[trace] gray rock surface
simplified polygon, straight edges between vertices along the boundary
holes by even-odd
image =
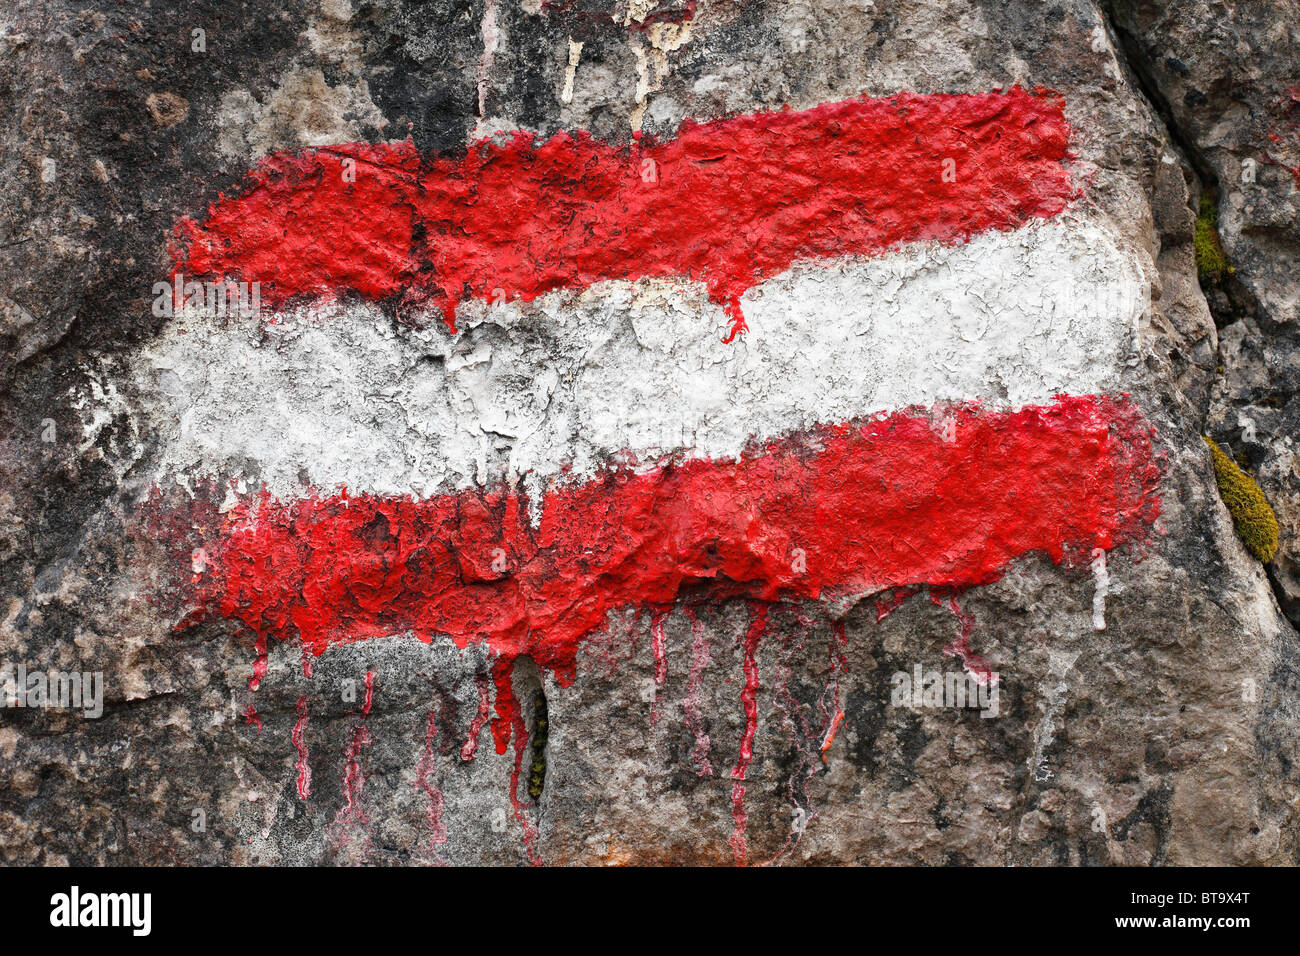
[[[1293,622],[1300,621],[1300,476],[1295,455],[1297,344],[1300,327],[1300,102],[1300,5],[1284,1],[1260,4],[1111,2],[1120,37],[1146,93],[1157,103],[1187,161],[1197,170],[1200,188],[1210,192],[1218,208],[1220,237],[1236,275],[1208,294],[1219,330],[1219,366],[1208,423],[1210,435],[1246,462],[1264,486],[1282,525],[1282,548],[1269,570],[1283,608]]]
[[[0,194],[0,661],[104,673],[104,716],[7,708],[0,716],[0,856],[5,863],[734,863],[738,857],[734,768],[744,738],[744,640],[753,608],[685,593],[663,621],[630,608],[585,643],[571,685],[521,660],[513,675],[527,746],[498,755],[488,725],[473,733],[493,666],[486,648],[390,637],[330,648],[305,675],[298,647],[274,642],[259,690],[249,691],[253,639],[228,619],[182,626],[166,549],[139,532],[140,503],[153,478],[162,427],[145,412],[133,358],[163,331],[149,307],[152,282],[167,274],[170,227],[235,186],[254,160],[278,149],[410,135],[423,151],[450,149],[495,131],[579,129],[623,143],[635,128],[670,135],[684,117],[712,117],[868,95],[1045,86],[1063,94],[1090,206],[1145,269],[1152,289],[1122,381],[1155,427],[1164,466],[1158,534],[1145,552],[1111,560],[1104,632],[1093,629],[1094,578],[1031,554],[998,581],[960,596],[975,647],[1002,675],[998,715],[892,705],[892,674],[952,667],[944,651],[964,626],[940,595],[916,594],[882,617],[875,594],[849,608],[777,603],[758,651],[757,723],[743,800],[745,861],[826,864],[1294,864],[1300,856],[1296,815],[1300,699],[1300,601],[1300,475],[1295,456],[1300,309],[1300,5],[1293,1],[707,0],[637,4],[677,31],[646,32],[606,1],[486,0],[131,4],[10,1],[0,13],[0,103],[8,116]],[[1283,550],[1267,570],[1246,552],[1218,495],[1201,435],[1208,432],[1255,469],[1283,524]],[[1237,272],[1227,286],[1201,290],[1191,241],[1202,191],[1217,196],[1224,247]],[[564,96],[571,41],[583,43],[570,97]],[[537,800],[526,793],[536,751],[546,771]],[[661,624],[667,675],[657,682],[653,629]],[[311,767],[310,798],[298,797],[303,765]]]

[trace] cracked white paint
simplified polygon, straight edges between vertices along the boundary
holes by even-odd
[[[656,0],[628,0],[627,8],[622,21],[623,25],[627,26],[634,22],[643,23],[646,17],[653,12],[656,6]]]
[[[224,322],[192,312],[182,313],[137,361],[135,376],[161,436],[160,484],[200,477],[239,479],[284,498],[307,486],[364,493],[432,495],[497,480],[522,481],[536,502],[549,481],[590,477],[619,455],[645,462],[669,454],[731,458],[753,440],[780,436],[809,426],[913,406],[975,399],[999,408],[1049,401],[1057,394],[1113,391],[1148,293],[1135,267],[1105,229],[1069,216],[1012,232],[985,234],[964,245],[916,244],[884,257],[802,264],[750,290],[741,300],[750,329],[730,345],[722,343],[730,320],[697,283],[655,280],[603,282],[581,293],[553,292],[531,303],[465,304],[455,337],[433,318],[423,330],[396,326],[371,305],[333,305],[276,316],[274,322]]]
[[[77,447],[78,454],[85,454],[98,443],[105,429],[118,423],[122,426],[112,431],[105,458],[111,462],[119,479],[141,455],[142,447],[137,422],[125,397],[119,391],[116,378],[108,367],[98,367],[88,364],[82,366],[85,382],[69,389],[69,404],[78,411],[82,420],[82,435]]]

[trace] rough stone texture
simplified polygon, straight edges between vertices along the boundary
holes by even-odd
[[[502,129],[586,129],[607,140],[674,131],[679,121],[869,95],[1047,86],[1065,95],[1089,209],[1114,232],[1151,284],[1135,351],[1114,369],[1157,429],[1165,470],[1159,533],[1146,553],[1112,556],[1105,631],[1092,629],[1094,579],[1030,555],[997,582],[961,595],[975,646],[1003,676],[999,714],[891,706],[892,673],[947,668],[959,617],[921,593],[880,619],[873,597],[845,608],[776,605],[758,652],[758,722],[745,796],[748,860],[817,863],[1287,864],[1300,858],[1294,814],[1300,675],[1296,633],[1278,608],[1300,601],[1300,471],[1295,465],[1298,216],[1296,2],[877,0],[772,3],[749,0],[650,5],[671,28],[638,30],[604,2],[424,2],[74,5],[12,2],[0,16],[5,159],[0,201],[4,416],[0,421],[0,650],[5,661],[105,673],[104,717],[10,709],[0,719],[0,858],[9,863],[464,863],[733,862],[733,768],[741,745],[747,604],[687,594],[662,624],[667,680],[656,683],[652,615],[618,615],[585,645],[570,687],[521,661],[513,682],[534,740],[537,699],[547,704],[546,779],[539,800],[510,801],[513,754],[497,755],[486,726],[473,760],[462,759],[491,664],[486,650],[389,638],[331,648],[304,677],[297,647],[274,643],[259,691],[248,691],[252,638],[227,620],[179,628],[166,549],[133,531],[160,457],[159,423],[144,411],[135,356],[164,332],[149,310],[152,283],[167,274],[169,228],[235,184],[256,158],[283,148],[410,135],[422,150],[450,149]],[[1279,512],[1285,544],[1269,576],[1235,538],[1200,437],[1204,431],[1248,460]],[[1198,196],[1214,188],[1235,281],[1206,300],[1197,279],[1191,240]],[[294,725],[312,770],[310,799],[298,799]],[[822,760],[826,714],[836,693],[846,717]],[[564,96],[571,40],[584,43],[570,98]],[[373,673],[373,708],[362,716],[365,673]],[[1256,182],[1241,184],[1243,159],[1257,161]],[[192,30],[205,30],[206,52],[192,51]],[[703,734],[713,775],[699,774]],[[240,716],[255,704],[260,730]]]
[[[1300,621],[1300,476],[1294,443],[1300,409],[1296,404],[1300,333],[1300,55],[1300,5],[1294,2],[1242,3],[1183,2],[1149,3],[1115,0],[1110,5],[1136,73],[1170,125],[1184,157],[1196,168],[1201,189],[1211,191],[1219,211],[1219,231],[1235,275],[1221,288],[1210,289],[1209,301],[1219,327],[1219,373],[1208,423],[1211,433],[1256,473],[1277,512],[1282,528],[1282,548],[1269,570],[1283,608],[1293,622]]]

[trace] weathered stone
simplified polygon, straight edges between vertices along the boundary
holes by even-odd
[[[695,3],[335,0],[173,8],[48,0],[14,4],[0,23],[0,82],[9,116],[0,200],[0,389],[0,663],[104,673],[104,716],[9,708],[0,717],[0,857],[7,863],[682,863],[1295,864],[1300,654],[1291,620],[1300,619],[1300,469],[1295,466],[1300,151],[1295,2],[955,0],[699,0]],[[1115,550],[1096,573],[1027,554],[995,581],[963,591],[856,595],[842,602],[778,600],[746,671],[752,602],[684,589],[671,608],[624,609],[582,643],[572,683],[520,657],[510,677],[523,731],[498,753],[492,736],[494,655],[485,644],[391,636],[335,645],[308,663],[295,643],[272,641],[258,690],[250,691],[255,639],[234,617],[185,620],[187,575],[176,570],[174,541],[149,531],[151,497],[181,426],[157,396],[209,387],[200,372],[174,383],[141,357],[176,329],[151,311],[154,283],[169,278],[172,226],[241,186],[254,162],[280,150],[410,138],[425,156],[511,130],[584,130],[610,143],[676,133],[681,122],[899,93],[979,92],[1014,86],[1051,88],[1064,97],[1082,206],[1139,278],[1132,343],[1095,361],[1151,422],[1162,470],[1160,516],[1146,546]],[[1281,551],[1267,571],[1243,547],[1215,487],[1205,433],[1254,472],[1281,521]],[[525,305],[516,326],[469,309],[466,338],[489,355],[535,354],[578,375],[600,361],[568,340],[527,330],[579,307],[558,293]],[[975,708],[913,706],[893,700],[895,674],[962,670],[950,649],[962,633],[1001,676],[996,717]],[[398,422],[408,411],[383,385],[450,382],[453,351],[417,357],[411,316],[383,302],[402,348],[379,352],[355,407]],[[1213,192],[1232,276],[1207,291],[1198,282],[1193,240],[1200,195]],[[484,430],[484,461],[505,468],[524,437]],[[651,350],[657,325],[628,319],[627,339]],[[747,731],[744,691],[757,672],[756,719]],[[535,757],[545,761],[540,798],[527,794]],[[533,754],[540,705],[545,704],[547,739]],[[1112,261],[1102,247],[1077,270]],[[537,403],[551,426],[560,404]],[[250,482],[271,468],[249,459]]]

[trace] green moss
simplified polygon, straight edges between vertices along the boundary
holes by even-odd
[[[1217,484],[1222,498],[1232,516],[1235,528],[1248,550],[1259,560],[1266,563],[1276,555],[1279,542],[1279,526],[1274,512],[1256,481],[1246,473],[1210,438],[1203,438],[1210,450]]]
[[[1199,278],[1203,284],[1218,284],[1225,274],[1231,275],[1235,270],[1228,262],[1217,229],[1218,220],[1217,209],[1210,194],[1206,193],[1201,196],[1200,213],[1195,224],[1194,241],[1195,255]]]
[[[535,699],[535,727],[532,740],[532,753],[528,789],[529,796],[535,802],[540,799],[543,791],[546,772],[546,752],[548,729],[548,717],[545,697],[540,692]]]

